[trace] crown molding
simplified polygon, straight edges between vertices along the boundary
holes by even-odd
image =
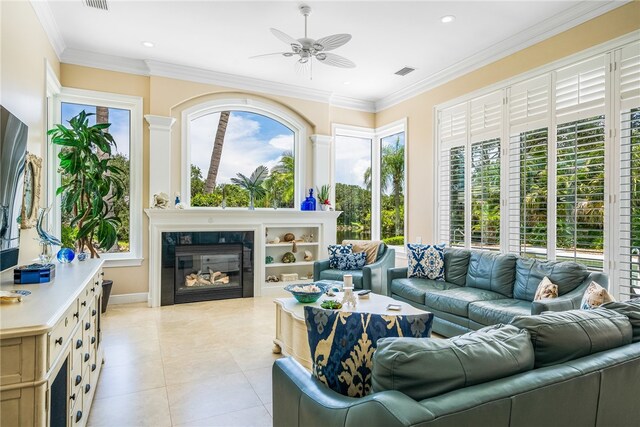
[[[146,61],[116,56],[103,54],[75,49],[68,48],[61,54],[61,62],[71,64],[119,72],[149,76],[149,70],[145,62]]]
[[[629,0],[616,1],[612,0],[604,4],[598,2],[584,1],[546,20],[473,55],[424,79],[403,88],[375,102],[375,111],[379,112],[390,107],[434,88],[533,45],[621,6],[629,2]]]
[[[30,0],[30,3],[40,22],[59,60],[60,60],[62,53],[66,50],[66,45],[57,25],[52,12],[47,1]]]
[[[355,98],[333,94],[330,99],[331,106],[361,111],[373,113],[376,112],[375,101],[371,100],[367,100]]]

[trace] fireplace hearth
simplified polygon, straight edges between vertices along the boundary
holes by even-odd
[[[162,233],[162,248],[161,305],[221,299],[249,297],[253,296],[253,277],[254,273],[253,258],[253,232],[232,231],[228,232],[182,232]]]

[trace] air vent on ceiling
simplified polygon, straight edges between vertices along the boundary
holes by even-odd
[[[108,5],[106,0],[84,0],[84,4],[89,7],[98,9],[108,11]]]
[[[404,67],[393,74],[395,74],[401,76],[405,76],[410,73],[416,70],[414,69],[416,68],[408,67]]]

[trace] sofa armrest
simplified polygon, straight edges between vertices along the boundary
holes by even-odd
[[[388,247],[384,254],[380,259],[373,263],[363,267],[363,289],[371,289],[375,294],[387,295],[387,276],[386,272],[389,268],[393,268],[395,264],[395,250]]]
[[[314,262],[313,267],[313,280],[316,281],[320,280],[320,274],[321,272],[330,268],[329,261],[329,259],[325,259],[323,260],[319,260]]]
[[[579,307],[586,289],[593,280],[605,288],[608,288],[608,278],[606,274],[598,272],[593,272],[588,275],[578,287],[567,293],[556,298],[550,299],[545,299],[532,302],[531,314],[534,315],[539,314],[545,311],[564,311],[581,308]]]
[[[407,278],[408,272],[408,267],[398,267],[394,268],[389,268],[387,271],[387,291],[386,295],[390,297],[391,295],[391,284],[394,279]]]
[[[298,426],[313,427],[328,426],[355,427],[360,426],[387,427],[416,425],[436,418],[432,412],[399,391],[387,391],[376,393],[360,398],[352,398],[340,395],[313,378],[310,373],[292,358],[282,358],[275,362],[272,369],[273,417],[274,426],[294,427]]]

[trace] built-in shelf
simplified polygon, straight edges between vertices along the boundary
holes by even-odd
[[[265,268],[284,267],[305,266],[306,266],[315,264],[314,263],[314,261],[298,261],[294,263],[277,263],[265,264]]]

